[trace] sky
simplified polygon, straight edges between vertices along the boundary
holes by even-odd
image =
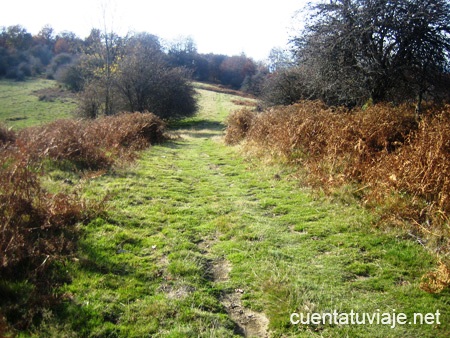
[[[19,24],[35,35],[46,25],[53,27],[56,32],[69,31],[73,32],[81,38],[85,38],[93,27],[102,28],[105,23],[116,32],[124,36],[128,31],[148,32],[168,41],[184,36],[191,36],[197,44],[198,52],[232,55],[244,53],[256,60],[265,60],[273,47],[284,47],[292,33],[293,17],[296,11],[305,6],[307,0],[228,0],[222,1],[204,0],[71,0],[24,0],[20,1],[9,1],[3,4],[0,13],[0,27]]]

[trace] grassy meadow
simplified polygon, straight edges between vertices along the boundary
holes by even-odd
[[[6,80],[0,80],[0,122],[9,127],[16,129],[43,124],[62,118],[70,118],[76,107],[76,100],[58,87],[55,81],[40,79],[34,79],[21,82]]]
[[[106,211],[80,227],[81,234],[76,252],[63,263],[69,279],[55,290],[63,301],[41,311],[34,324],[24,331],[16,332],[11,324],[5,332],[15,332],[21,337],[349,337],[446,337],[450,334],[449,311],[450,295],[448,289],[438,294],[427,293],[420,289],[421,276],[437,265],[436,258],[401,229],[373,228],[375,216],[351,199],[329,198],[302,186],[294,167],[242,154],[240,146],[226,146],[223,139],[227,115],[252,100],[202,86],[197,88],[200,110],[197,116],[169,124],[171,139],[140,152],[136,161],[97,171],[76,170],[70,165],[50,166],[42,179],[43,186],[52,193],[76,191],[84,200],[97,200],[107,196]],[[440,324],[367,325],[325,324],[294,325],[289,322],[292,313],[327,313],[335,310],[339,313],[405,313],[409,320],[417,313],[441,313]],[[8,125],[18,128],[52,119],[58,114],[40,118],[31,114],[34,104],[65,105],[61,117],[67,117],[74,103],[34,101],[31,94],[40,81],[23,85],[29,88],[21,99],[28,103],[21,109],[28,118],[14,121],[12,106],[13,95],[3,95],[9,90],[6,82],[2,82],[1,98],[2,120],[17,123]],[[0,335],[3,315],[10,323],[19,310],[5,313],[2,308],[9,302],[20,302],[21,286],[16,284],[15,288],[0,287],[0,293],[8,290],[9,296],[0,301]]]

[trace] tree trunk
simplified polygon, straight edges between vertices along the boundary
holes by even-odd
[[[423,91],[424,90],[420,89],[417,97],[417,101],[415,111],[415,116],[417,120],[419,120],[421,116],[422,112],[422,107],[423,95]]]

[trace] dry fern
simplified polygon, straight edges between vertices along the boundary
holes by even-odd
[[[439,293],[449,286],[450,286],[450,270],[448,266],[441,262],[440,261],[439,267],[434,271],[429,272],[423,276],[420,284],[420,288],[425,291],[431,293]]]

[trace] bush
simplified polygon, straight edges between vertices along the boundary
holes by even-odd
[[[149,93],[149,99],[148,106],[144,108],[152,111],[158,116],[162,118],[177,118],[193,116],[196,112],[198,108],[195,90],[190,80],[191,76],[191,72],[182,68],[176,68],[165,71],[161,76],[153,89],[154,93]]]
[[[192,72],[184,68],[169,68],[166,62],[165,56],[158,45],[148,45],[148,42],[138,39],[129,46],[128,54],[118,63],[118,70],[114,77],[114,85],[110,87],[115,91],[112,96],[113,114],[119,110],[136,111],[151,111],[156,115],[162,118],[175,118],[192,116],[198,110],[195,92],[191,80]],[[107,86],[107,81],[104,81],[104,86]]]
[[[439,112],[425,118],[421,121],[417,130],[409,136],[406,145],[393,154],[387,154],[371,167],[367,167],[363,179],[368,182],[373,182],[374,187],[371,195],[378,200],[386,193],[394,191],[409,194],[414,204],[402,210],[395,210],[404,219],[409,219],[425,225],[429,232],[431,226],[435,232],[448,234],[448,229],[436,229],[448,221],[448,215],[450,211],[450,108],[449,104]]]
[[[59,255],[71,252],[73,248],[74,230],[73,225],[84,218],[83,202],[64,194],[51,195],[41,188],[36,168],[24,157],[11,155],[0,158],[0,217],[1,221],[0,248],[2,255],[0,259],[0,269],[16,274],[18,273],[17,268],[34,269],[43,266],[43,262],[49,257],[53,258]]]
[[[290,106],[272,108],[261,114],[254,115],[252,121],[246,123],[252,125],[247,132],[247,140],[270,149],[274,152],[284,156],[290,161],[297,161],[298,154],[307,154],[308,158],[323,157],[333,157],[352,161],[350,168],[354,168],[357,163],[372,159],[383,152],[391,152],[404,143],[409,133],[417,128],[414,115],[414,108],[404,106],[396,108],[381,104],[369,108],[365,110],[349,111],[344,108],[329,107],[319,101],[304,101]],[[240,131],[230,126],[242,124],[240,113],[236,113],[229,118],[226,139],[239,138]],[[356,180],[361,178],[356,171],[348,171],[347,174]]]
[[[68,256],[74,252],[79,234],[77,224],[91,218],[103,210],[103,203],[87,203],[76,195],[62,194],[50,194],[41,187],[39,179],[39,173],[35,164],[20,153],[3,150],[0,159],[0,272],[1,277],[0,286],[2,315],[17,329],[26,329],[41,318],[43,310],[59,301],[60,296],[55,291],[55,287],[68,281],[68,276],[66,271],[60,267]]]
[[[19,138],[29,155],[33,160],[37,161],[43,158],[50,158],[56,160],[67,160],[71,161],[81,168],[92,169],[104,168],[110,166],[112,161],[92,138],[87,129],[87,124],[82,121],[77,121],[76,120],[59,120],[44,126],[39,127],[29,128],[21,132]]]
[[[148,112],[141,113],[136,112],[134,113],[123,113],[110,117],[102,118],[90,123],[89,134],[93,135],[99,146],[105,149],[116,158],[123,157],[132,156],[133,152],[144,149],[150,145],[164,141],[166,139],[164,122],[155,115]]]
[[[81,168],[92,169],[108,168],[120,157],[132,156],[134,151],[142,149],[147,146],[165,139],[164,131],[165,125],[158,117],[150,113],[125,113],[114,116],[101,118],[96,120],[59,120],[44,126],[25,129],[20,132],[19,139],[21,147],[35,160],[46,158],[57,160],[70,160]]]
[[[92,81],[84,85],[84,90],[78,94],[78,100],[79,104],[76,112],[77,116],[83,118],[94,119],[101,115],[103,104],[103,100],[105,95],[105,91],[101,83],[97,81]]]
[[[311,99],[315,98],[308,82],[310,74],[302,67],[291,67],[289,68],[284,68],[267,76],[262,86],[260,97],[263,102],[266,106],[285,105],[289,105],[304,99]]]
[[[83,55],[79,56],[72,56],[70,63],[65,63],[57,67],[54,71],[49,68],[49,74],[51,74],[54,79],[63,84],[70,90],[74,92],[80,92],[84,89],[87,79],[94,77],[91,73],[90,67],[93,60],[88,57]]]
[[[0,336],[2,333],[3,317],[17,329],[23,330],[39,322],[46,310],[59,302],[62,296],[56,292],[56,287],[70,281],[63,263],[75,250],[80,233],[78,225],[102,213],[104,209],[104,199],[99,202],[80,199],[76,192],[69,194],[64,193],[50,194],[40,184],[42,160],[49,158],[58,161],[71,161],[83,169],[109,168],[119,159],[131,159],[136,151],[164,139],[164,123],[152,113],[123,113],[116,116],[87,121],[59,120],[48,125],[21,130],[17,135],[4,127],[0,127],[0,273],[0,306],[2,310],[0,317]]]
[[[247,109],[242,109],[229,115],[226,122],[227,128],[225,138],[225,142],[231,145],[236,144],[242,141],[246,136],[256,116],[256,114],[254,111]]]
[[[25,81],[26,78],[25,75],[18,67],[14,66],[15,67],[10,67],[7,71],[6,75],[4,76],[8,79],[19,81]]]
[[[52,60],[49,66],[49,71],[53,74],[55,74],[59,68],[70,64],[73,60],[74,56],[70,54],[66,53],[62,53],[57,55],[56,55]]]

